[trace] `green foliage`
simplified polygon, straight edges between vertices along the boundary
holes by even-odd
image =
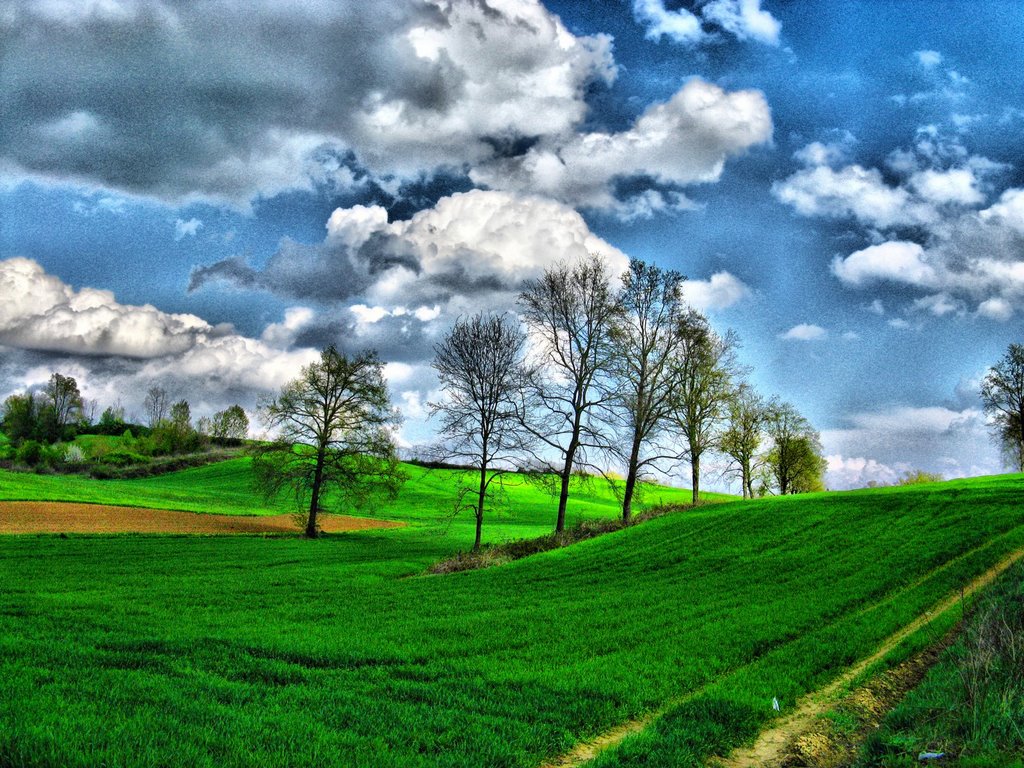
[[[600,766],[701,765],[710,751],[725,751],[770,719],[773,695],[788,709],[802,693],[819,686],[940,599],[1024,543],[1023,477],[987,478],[932,486],[778,498],[704,506],[495,568],[443,576],[419,576],[430,563],[472,544],[472,520],[445,520],[440,511],[452,484],[447,474],[406,467],[412,478],[394,504],[380,505],[377,514],[409,523],[406,528],[328,536],[314,543],[295,537],[0,537],[0,563],[9,564],[0,596],[0,754],[13,765],[325,765],[410,767],[533,766],[630,717],[679,702],[655,727],[601,759]],[[215,511],[249,511],[248,459],[237,460],[142,481],[89,481],[4,473],[0,496],[64,497]],[[551,499],[528,484],[512,490],[514,516],[495,520],[489,535],[513,538],[550,530]],[[600,483],[571,494],[570,516],[609,519],[617,514],[615,499]],[[647,496],[686,499],[685,490],[651,489]],[[252,511],[286,510],[287,498]]]
[[[36,440],[29,439],[22,442],[18,448],[15,455],[15,460],[19,463],[30,467],[34,467],[39,464],[43,457],[43,446]]]
[[[392,431],[396,418],[391,408],[381,362],[374,351],[349,357],[330,345],[321,352],[320,360],[304,367],[299,377],[286,384],[277,398],[266,406],[265,415],[269,425],[278,430],[278,438],[272,442],[255,444],[252,449],[255,486],[268,500],[290,491],[300,516],[308,498],[308,516],[305,523],[306,536],[315,538],[319,532],[317,517],[324,499],[334,491],[334,503],[344,509],[358,510],[383,497],[394,499],[407,476],[400,470]]]
[[[907,470],[899,479],[896,484],[900,486],[904,486],[940,482],[944,479],[942,475],[938,473],[932,473],[918,469],[916,470]]]

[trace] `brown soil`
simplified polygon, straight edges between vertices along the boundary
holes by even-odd
[[[211,514],[78,503],[48,502],[0,502],[0,534],[69,533],[152,533],[175,534],[235,534],[298,533],[299,529],[292,515],[250,516]],[[325,514],[318,517],[322,530],[328,533],[372,529],[400,527],[404,523],[350,516]]]

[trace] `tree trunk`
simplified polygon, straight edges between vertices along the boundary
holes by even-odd
[[[486,465],[480,469],[480,477],[478,495],[478,501],[476,513],[476,526],[475,539],[473,551],[479,551],[481,546],[482,532],[482,527],[486,490]]]
[[[692,503],[696,506],[699,502],[699,489],[700,461],[699,454],[694,454],[691,450],[691,472],[692,494]]]
[[[311,492],[311,499],[305,535],[309,538],[318,538],[317,520],[318,508],[323,476],[324,452],[323,448],[318,449],[315,469],[313,486]]]
[[[555,532],[558,533],[564,531],[569,490],[575,454],[577,447],[574,439],[566,452],[566,458],[563,470],[560,477],[560,493]]]
[[[638,460],[640,444],[639,436],[636,433],[631,447],[631,452],[628,466],[623,498],[622,517],[623,523],[628,524],[631,519],[631,505],[637,478],[638,470]]]

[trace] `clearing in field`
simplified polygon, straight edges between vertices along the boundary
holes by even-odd
[[[112,533],[201,534],[241,534],[296,533],[297,525],[293,516],[288,514],[255,516],[197,513],[133,507],[61,502],[8,502],[0,502],[0,534],[68,533],[85,534]],[[341,515],[323,515],[319,526],[328,533],[404,526],[402,522]]]

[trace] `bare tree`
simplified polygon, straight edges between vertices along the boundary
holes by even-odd
[[[317,519],[323,497],[331,487],[337,489],[345,506],[359,508],[377,494],[395,495],[405,478],[400,469],[391,428],[397,420],[391,409],[381,363],[374,352],[366,352],[350,358],[330,346],[321,353],[320,360],[304,367],[299,377],[285,385],[278,397],[265,404],[263,411],[267,424],[279,434],[273,442],[259,444],[255,447],[253,464],[257,486],[269,499],[285,489],[292,490],[300,509],[309,498],[305,535],[313,539],[319,535]]]
[[[442,416],[439,433],[443,440],[440,447],[446,460],[469,463],[478,470],[479,478],[474,509],[476,524],[474,551],[480,549],[486,502],[491,483],[498,482],[522,455],[528,436],[517,408],[525,382],[523,355],[526,337],[516,321],[509,315],[487,315],[480,313],[468,319],[459,319],[435,350],[434,366],[445,394],[445,399],[431,405],[432,414]]]
[[[773,442],[766,463],[780,495],[784,495],[824,489],[823,478],[825,467],[819,435],[805,418],[790,403],[775,403],[770,409],[766,429]]]
[[[679,380],[677,361],[691,324],[696,322],[697,314],[685,305],[681,289],[685,278],[678,272],[659,268],[634,258],[622,278],[621,311],[614,326],[613,336],[616,350],[614,367],[616,408],[626,432],[626,443],[620,453],[626,467],[622,506],[622,519],[629,522],[636,484],[646,469],[657,465],[659,461],[678,458],[678,451],[672,453],[658,442],[671,424]]]
[[[53,416],[58,430],[63,432],[63,429],[83,415],[83,400],[76,380],[72,377],[54,372],[45,388],[44,394],[48,403],[53,409]]]
[[[730,459],[733,471],[738,474],[741,482],[743,498],[752,498],[754,494],[753,487],[753,479],[759,468],[761,446],[765,435],[764,430],[769,413],[768,406],[763,397],[757,394],[749,384],[741,383],[734,391],[728,403],[725,427],[719,438],[719,450]]]
[[[1006,456],[1014,462],[1018,471],[1024,472],[1024,344],[1010,344],[1003,358],[989,370],[982,383],[981,396],[985,413],[991,417],[994,436]]]
[[[145,398],[143,406],[147,416],[148,421],[148,425],[152,428],[157,426],[167,418],[169,406],[169,398],[166,390],[159,386],[154,386],[149,389]]]
[[[528,282],[519,297],[521,315],[537,345],[539,364],[532,374],[527,397],[521,410],[521,419],[547,452],[536,455],[538,467],[558,475],[559,492],[556,531],[564,530],[570,483],[574,472],[593,467],[591,452],[606,450],[610,444],[605,423],[597,412],[607,406],[611,396],[601,381],[608,373],[615,350],[610,331],[618,307],[605,262],[596,255],[574,265],[563,263],[547,269],[542,277]]]
[[[685,454],[691,466],[692,501],[695,505],[699,500],[701,461],[706,453],[716,448],[719,442],[718,431],[725,416],[732,391],[732,381],[740,371],[735,355],[738,340],[731,331],[722,336],[713,331],[704,316],[699,316],[685,330],[681,353],[677,360],[679,381],[675,411],[676,424],[685,442]]]

